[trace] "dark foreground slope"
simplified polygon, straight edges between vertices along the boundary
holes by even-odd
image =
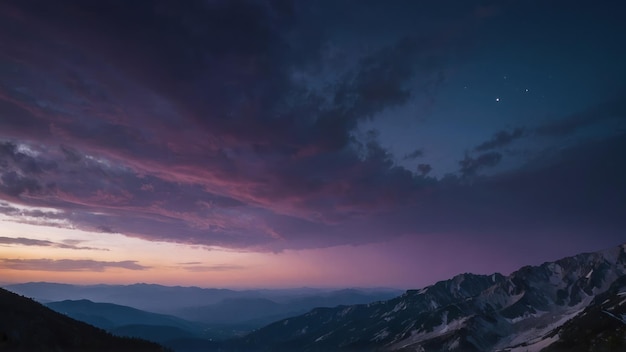
[[[28,298],[23,297],[0,288],[0,351],[53,351],[57,352],[72,351],[140,351],[164,351],[164,348],[157,344],[142,340],[116,337],[102,330],[60,314]]]
[[[508,276],[497,274],[487,276],[464,274],[419,290],[411,290],[398,298],[370,304],[315,309],[306,314],[276,322],[241,338],[222,344],[220,351],[481,351],[508,351],[512,352],[557,351],[626,351],[626,244],[605,251],[582,254],[537,266],[524,267]]]

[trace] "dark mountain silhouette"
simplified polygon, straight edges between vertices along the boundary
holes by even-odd
[[[582,254],[537,266],[526,266],[508,276],[463,274],[419,290],[409,290],[402,296],[386,301],[367,304],[315,309],[305,314],[276,322],[240,338],[224,342],[220,346],[220,351],[508,351],[620,351],[624,351],[626,316],[626,244],[605,251]]]
[[[114,336],[100,329],[58,313],[32,300],[0,288],[0,351],[113,351],[165,351],[165,348],[155,343],[133,338],[123,338]]]

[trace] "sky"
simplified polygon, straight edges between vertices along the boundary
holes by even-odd
[[[416,0],[225,1],[123,0],[8,0],[0,2],[0,282],[52,281],[83,284],[142,282],[209,287],[378,287],[419,288],[462,272],[507,274],[520,267],[621,244],[626,238],[626,39],[625,5],[619,1],[507,0],[428,1]]]

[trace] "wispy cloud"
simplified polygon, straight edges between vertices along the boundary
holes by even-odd
[[[7,269],[18,270],[49,271],[65,272],[86,271],[102,272],[109,268],[120,268],[130,270],[146,270],[151,267],[141,265],[136,261],[106,261],[84,260],[62,259],[58,260],[48,259],[0,259],[1,266]]]
[[[520,128],[516,128],[511,131],[503,130],[498,132],[492,136],[492,138],[482,143],[475,147],[475,150],[483,152],[489,150],[503,147],[508,145],[517,139],[521,138],[524,133],[524,129]]]
[[[190,262],[188,263],[179,263],[185,265],[184,270],[192,272],[212,272],[228,271],[241,270],[246,268],[245,266],[230,264],[201,265],[201,262]]]
[[[110,249],[82,246],[76,245],[82,241],[74,240],[67,240],[60,243],[51,241],[20,237],[12,238],[14,237],[0,237],[0,245],[11,245],[34,246],[54,247],[57,248],[79,250],[94,250],[107,251]]]

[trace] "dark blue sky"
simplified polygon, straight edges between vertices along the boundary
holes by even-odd
[[[38,223],[43,226],[69,226],[100,234],[117,233],[137,238],[263,253],[402,241],[404,248],[458,247],[457,252],[474,242],[473,255],[489,252],[512,253],[493,262],[494,271],[564,255],[611,246],[626,239],[626,28],[621,1],[161,1],[14,0],[0,3],[0,200],[6,221]],[[17,205],[51,209],[55,211],[17,212]],[[451,255],[443,249],[432,260]],[[464,267],[464,256],[450,272]]]

